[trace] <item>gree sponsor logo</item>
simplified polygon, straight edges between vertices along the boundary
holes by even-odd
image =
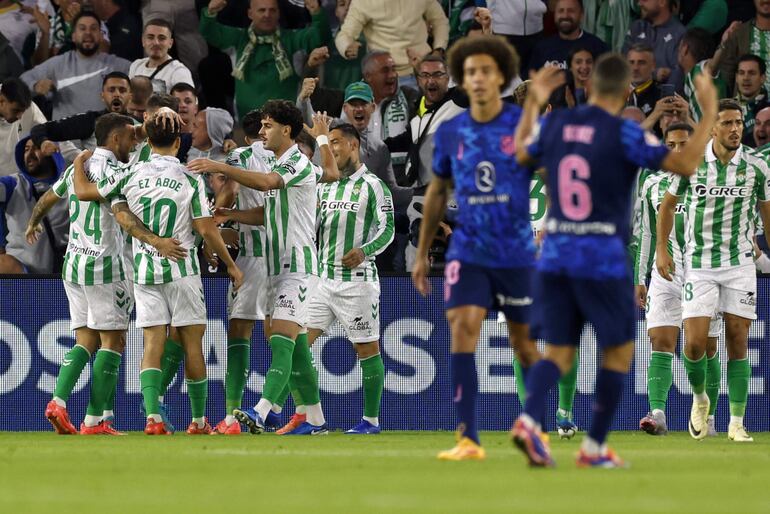
[[[359,202],[346,201],[328,200],[324,200],[320,202],[320,208],[323,210],[339,211],[343,211],[358,212],[360,208]]]
[[[745,197],[749,195],[749,188],[744,186],[743,187],[735,186],[709,186],[702,184],[696,184],[693,189],[696,196],[721,197]]]

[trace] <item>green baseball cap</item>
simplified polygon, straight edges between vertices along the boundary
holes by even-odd
[[[346,87],[344,97],[344,102],[347,102],[353,99],[359,99],[369,103],[373,102],[373,93],[371,88],[366,82],[361,81],[350,84]]]

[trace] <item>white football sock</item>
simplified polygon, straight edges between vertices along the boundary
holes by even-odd
[[[58,405],[62,407],[66,408],[66,401],[58,397],[53,397],[53,401]]]
[[[227,415],[225,419],[225,422],[227,426],[231,426],[232,424],[236,422],[236,418],[232,415]]]
[[[87,427],[93,427],[98,425],[101,420],[101,416],[90,415],[86,415],[84,421],[84,425]]]
[[[379,425],[378,417],[371,417],[363,416],[363,418],[362,419],[368,422],[373,425],[373,426],[378,427]]]
[[[196,424],[198,428],[203,428],[205,425],[205,418],[203,417],[199,417],[197,418],[192,418],[192,422]]]
[[[730,425],[737,424],[741,426],[743,426],[743,416],[732,416],[731,414],[730,419]]]
[[[584,452],[590,455],[599,455],[602,450],[602,446],[597,442],[590,437],[586,436],[583,441],[581,447]]]
[[[257,404],[254,408],[259,415],[263,421],[265,420],[272,407],[272,403],[264,398],[261,398]]]
[[[273,404],[271,408],[272,412],[279,414],[281,413],[283,409],[282,406],[275,404]]]
[[[320,426],[325,424],[325,420],[320,402],[316,404],[305,406],[307,415],[307,422],[315,426]]]
[[[695,393],[693,394],[694,400],[695,401],[700,404],[706,403],[707,400],[708,402],[708,395],[704,392],[700,393]]]
[[[105,418],[114,417],[114,411],[112,410],[104,410],[103,413],[102,417]]]
[[[157,423],[162,421],[162,416],[161,418],[160,414],[150,414],[147,418],[148,420],[152,420],[153,422]]]
[[[297,405],[295,412],[298,414],[306,414],[307,410],[306,406],[304,405],[299,405],[298,407]]]

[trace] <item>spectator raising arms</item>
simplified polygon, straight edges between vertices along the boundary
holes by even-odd
[[[327,16],[317,0],[306,0],[305,4],[312,17],[312,22],[309,28],[294,30],[278,30],[278,0],[251,0],[248,16],[252,22],[250,27],[243,29],[224,25],[216,21],[215,16],[227,5],[227,0],[211,0],[201,14],[200,31],[210,44],[222,50],[235,47],[237,59],[234,69],[236,109],[243,114],[260,107],[269,99],[295,99],[299,84],[299,78],[292,67],[291,56],[298,50],[309,52],[328,43],[332,39]]]
[[[21,75],[21,79],[29,85],[37,95],[43,95],[53,103],[52,120],[91,110],[100,110],[102,106],[100,93],[104,77],[111,72],[116,71],[127,73],[130,65],[129,61],[111,54],[99,53],[99,46],[102,40],[99,18],[92,12],[82,10],[73,22],[72,40],[76,49],[61,54],[46,61]]]
[[[172,26],[168,21],[161,19],[153,19],[145,23],[142,39],[142,46],[147,57],[135,60],[130,66],[129,77],[133,78],[138,75],[147,76],[152,80],[153,92],[163,94],[168,93],[175,84],[180,83],[194,84],[191,72],[185,65],[170,56],[169,52],[174,44]]]

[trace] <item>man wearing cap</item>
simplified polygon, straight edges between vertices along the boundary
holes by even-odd
[[[370,126],[370,120],[375,110],[374,97],[371,87],[365,82],[359,81],[348,85],[345,90],[341,117],[333,120],[332,126],[343,122],[352,124],[360,134],[360,158],[369,170],[386,183],[393,196],[395,212],[405,212],[411,200],[412,190],[398,185],[396,181],[391,160],[390,152],[385,144],[376,134],[372,133]],[[312,127],[312,115],[314,111],[310,99],[316,79],[305,79],[297,103],[298,107],[302,110],[304,121]]]

